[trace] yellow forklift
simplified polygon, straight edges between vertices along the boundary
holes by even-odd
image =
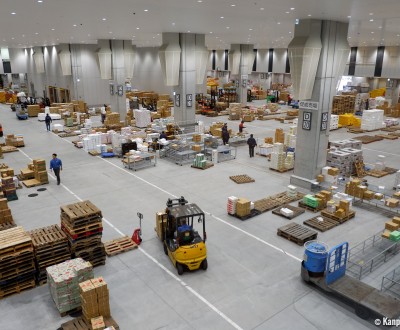
[[[205,271],[208,266],[207,259],[205,223],[205,216],[203,211],[194,203],[189,203],[183,196],[178,199],[168,199],[166,211],[157,213],[156,222],[156,227],[157,235],[163,243],[165,255],[168,255],[174,265],[177,269],[178,274],[182,275],[185,270],[195,270],[201,268]],[[195,229],[195,225],[199,226],[202,231],[202,235]]]

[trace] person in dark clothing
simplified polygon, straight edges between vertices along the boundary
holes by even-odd
[[[243,119],[239,125],[239,133],[242,133],[244,128],[247,128],[244,126],[244,122]]]
[[[47,131],[50,131],[50,125],[52,121],[52,119],[48,113],[47,113],[45,117],[45,120]]]
[[[248,138],[247,143],[249,147],[249,151],[250,157],[254,157],[254,149],[257,145],[257,143],[253,136],[253,134],[251,134],[249,140]]]
[[[50,162],[50,171],[54,171],[55,176],[56,174],[57,181],[57,185],[60,185],[60,171],[62,171],[62,162],[61,160],[57,158],[57,154],[53,153],[52,155],[52,159]]]
[[[159,139],[167,139],[167,135],[166,135],[165,131],[162,131],[159,137]]]
[[[228,144],[230,136],[229,133],[228,128],[226,122],[222,128],[222,137],[223,143],[224,145]]]

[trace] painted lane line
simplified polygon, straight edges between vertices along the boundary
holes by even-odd
[[[241,327],[227,316],[205,298],[192,288],[163,265],[158,262],[155,258],[150,255],[144,250],[139,246],[139,250],[155,263],[169,275],[174,279],[180,283],[180,284],[204,303],[220,316],[226,321],[234,328],[238,330],[244,330]]]
[[[398,154],[391,153],[375,149],[365,148],[363,148],[363,150],[367,150],[381,153],[386,154],[392,155],[398,157],[400,157],[400,155]]]
[[[182,280],[179,278],[147,252],[143,248],[139,246],[139,250],[143,254],[160,268],[165,271],[168,275],[178,282],[187,290],[200,300],[221,317],[234,328],[238,330],[244,330],[240,326],[227,316],[199,293]],[[118,233],[122,236],[125,236],[125,234],[115,226],[111,222],[104,218],[103,217],[103,221],[105,222]],[[67,187],[63,183],[61,186],[65,189],[77,199],[80,201],[84,200],[74,193]],[[22,152],[25,156],[32,160],[26,153]],[[108,162],[113,165],[115,164]],[[146,182],[143,178],[142,180]]]
[[[267,246],[268,246],[284,254],[289,257],[301,262],[301,259],[293,255],[274,245],[238,227],[233,225],[226,221],[215,216],[209,212],[208,212],[204,210],[204,212],[208,214],[214,218],[215,219],[231,227],[232,228],[237,230],[252,238],[253,238]],[[156,185],[145,180],[122,168],[103,158],[99,157],[99,158],[117,168],[129,174],[130,175],[135,177],[157,189],[175,198],[177,198],[176,196],[161,188]]]

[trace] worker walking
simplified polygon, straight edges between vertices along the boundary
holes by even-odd
[[[243,119],[239,125],[239,133],[242,133],[244,128],[247,128],[244,126],[244,122]]]
[[[223,143],[224,145],[228,144],[230,136],[229,133],[228,128],[226,122],[222,128],[222,137]]]
[[[45,117],[45,120],[47,131],[50,131],[50,125],[52,121],[52,119],[48,113],[47,113]]]
[[[254,137],[253,138],[253,134],[251,134],[249,140],[248,138],[247,143],[249,147],[249,153],[250,157],[254,157],[254,149],[257,145],[257,143]]]
[[[62,171],[62,161],[58,158],[56,153],[53,153],[52,155],[52,159],[50,162],[50,170],[53,171],[57,179],[57,185],[60,185],[60,171]]]

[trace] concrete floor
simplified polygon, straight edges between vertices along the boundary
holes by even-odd
[[[95,275],[104,277],[109,286],[112,315],[122,329],[340,329],[374,329],[373,320],[364,321],[355,316],[352,309],[303,282],[300,277],[300,261],[303,256],[303,248],[276,235],[277,228],[289,222],[268,212],[243,222],[226,214],[227,197],[232,195],[254,200],[284,191],[289,183],[290,172],[282,174],[269,171],[267,159],[259,156],[249,159],[247,145],[237,147],[237,159],[219,164],[205,171],[193,169],[188,165],[179,166],[160,158],[156,167],[133,172],[123,168],[120,159],[104,159],[90,156],[70,143],[74,138],[63,139],[45,130],[45,124],[34,118],[20,122],[8,106],[0,105],[0,118],[5,134],[23,134],[26,146],[18,152],[5,154],[3,161],[17,172],[34,158],[50,159],[53,152],[58,153],[63,162],[62,185],[57,186],[52,175],[47,190],[32,198],[28,197],[36,188],[18,190],[19,201],[9,202],[16,223],[28,230],[39,227],[60,223],[60,205],[88,199],[101,209],[105,218],[103,241],[131,234],[138,225],[137,212],[143,213],[143,242],[139,249],[108,258],[106,265],[95,268]],[[163,210],[167,199],[180,196],[196,203],[207,213],[207,243],[209,268],[178,276],[176,270],[166,256],[154,230],[156,212]],[[3,329],[56,329],[70,317],[60,318],[46,285],[0,300],[0,318]],[[376,233],[383,228],[388,216],[378,211],[371,212],[363,208],[356,208],[356,218],[325,233],[318,233],[318,239],[332,246],[346,240],[352,245]],[[366,145],[364,156],[367,162],[374,162],[378,154],[387,155],[387,166],[400,167],[400,140],[390,142],[384,141]],[[255,121],[247,124],[247,131],[258,137],[273,136],[275,128],[283,126],[287,130],[290,125],[272,121]],[[400,260],[398,256],[365,279],[378,287],[383,275],[398,265]],[[247,174],[255,179],[255,183],[237,185],[227,177],[238,174]],[[331,133],[331,140],[355,137],[342,129]],[[315,215],[307,212],[291,221],[299,224]],[[226,117],[210,118],[198,117],[205,122],[226,121]],[[392,185],[395,178],[391,175],[380,180],[381,184]],[[227,122],[230,128],[237,130],[239,122]]]

